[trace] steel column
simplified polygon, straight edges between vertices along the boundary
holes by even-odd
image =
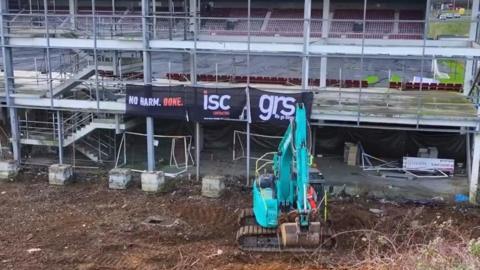
[[[200,179],[200,137],[200,124],[201,123],[197,122],[195,124],[195,150],[196,168],[196,180],[199,181]]]
[[[303,40],[303,46],[302,69],[302,91],[306,91],[308,89],[309,85],[308,83],[309,79],[309,52],[310,34],[311,12],[311,0],[305,0],[304,5],[304,17]]]
[[[50,95],[50,106],[53,110],[53,86],[51,69],[50,48],[50,36],[49,32],[48,13],[48,5],[47,0],[43,0],[44,8],[44,20],[46,35],[46,49],[45,47],[46,53],[46,57],[47,75],[47,79],[48,87]]]
[[[323,3],[323,7],[322,26],[322,38],[328,38],[329,31],[329,27],[331,23],[330,20],[330,0],[324,0]]]
[[[466,137],[466,160],[467,176],[469,180],[471,177],[471,168],[472,170],[471,163],[471,134],[466,130],[467,131],[465,135]]]
[[[75,30],[76,26],[76,18],[78,6],[78,0],[69,0],[69,8],[70,22],[71,26],[70,26],[72,30]]]
[[[327,78],[327,64],[328,60],[327,56],[322,56],[320,62],[320,78],[319,76],[320,82],[320,88],[324,88],[328,85],[326,84]]]
[[[250,63],[251,37],[250,33],[251,27],[251,0],[247,0],[247,11],[248,15],[247,20],[247,60],[247,88],[246,86],[248,119],[246,127],[246,185],[249,186],[250,184],[250,149],[251,145],[250,144],[250,126],[251,122],[250,113],[250,101],[249,97],[250,75],[251,77],[250,70]]]
[[[152,81],[151,66],[151,55],[149,51],[150,30],[148,27],[148,20],[150,13],[150,0],[142,0],[142,29],[143,51],[143,67],[144,85],[151,85]],[[147,170],[150,172],[155,170],[155,163],[154,140],[154,121],[153,117],[146,117],[147,148]]]
[[[464,82],[463,93],[464,95],[468,95],[468,92],[469,94],[473,82],[474,70],[474,60],[471,60],[469,59],[465,61],[464,78]]]
[[[480,0],[473,0],[472,5],[471,18],[471,22],[469,34],[469,38],[471,41],[475,41],[477,37],[478,23],[478,19],[480,4]]]
[[[477,204],[478,182],[479,178],[480,160],[480,133],[475,133],[473,136],[473,150],[472,165],[470,181],[469,198],[471,203],[473,204]]]
[[[9,30],[4,28],[3,13],[8,13],[8,1],[0,1],[0,29],[2,48],[3,61],[4,75],[5,92],[6,96],[6,102],[9,112],[10,123],[11,129],[11,141],[12,147],[13,157],[15,161],[20,162],[21,156],[20,138],[19,137],[18,122],[17,109],[13,107],[13,101],[11,95],[14,90],[14,80],[13,63],[12,48],[7,46],[8,44],[5,31]]]
[[[195,22],[196,22],[197,6],[197,0],[189,0],[189,31],[192,32],[196,31]]]
[[[57,111],[57,128],[58,146],[58,150],[59,164],[63,164],[64,157],[63,152],[63,140],[64,136],[63,131],[63,120],[62,113],[61,111]]]

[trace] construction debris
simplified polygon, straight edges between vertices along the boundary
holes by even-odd
[[[375,172],[383,178],[396,179],[405,179],[412,180],[422,178],[447,178],[453,175],[454,169],[454,159],[444,159],[420,157],[403,157],[402,164],[397,160],[389,161],[367,154],[361,145],[358,146],[361,152],[361,166],[362,170]],[[433,148],[419,150],[419,154],[435,155],[438,151]]]

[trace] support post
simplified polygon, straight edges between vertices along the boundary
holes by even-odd
[[[477,37],[478,25],[478,19],[480,4],[480,0],[473,0],[472,3],[471,18],[471,22],[469,34],[469,40],[471,41],[475,41]]]
[[[71,30],[75,30],[76,28],[76,18],[78,7],[78,0],[69,0],[69,10],[70,22],[70,26]]]
[[[142,0],[142,23],[143,57],[143,65],[144,85],[151,85],[152,81],[151,70],[151,54],[149,50],[149,44],[150,34],[148,26],[148,20],[150,13],[150,9],[149,0]],[[154,140],[154,122],[153,117],[146,117],[147,148],[147,170],[152,173],[155,169],[155,163]]]
[[[472,170],[471,163],[471,134],[467,131],[465,135],[466,137],[466,160],[467,176],[469,180],[471,177],[471,168]]]
[[[189,31],[192,32],[196,31],[195,25],[197,10],[197,0],[189,0]]]
[[[63,119],[61,111],[58,110],[57,113],[57,128],[58,146],[58,150],[59,164],[63,164],[64,157],[63,152],[63,135],[64,137],[63,130]]]
[[[323,0],[323,4],[322,29],[322,38],[328,38],[329,30],[331,22],[330,21],[330,0]]]
[[[251,144],[250,146],[251,141],[250,134],[251,114],[249,90],[247,86],[246,90],[247,104],[247,112],[246,141],[246,185],[250,187],[250,150]]]
[[[309,52],[310,34],[311,12],[311,0],[305,0],[304,5],[304,18],[303,41],[303,47],[302,70],[302,91],[306,91],[308,89],[309,85]]]
[[[114,76],[119,76],[120,71],[119,68],[119,53],[116,49],[113,53],[112,57],[113,73]]]
[[[474,69],[474,60],[468,59],[465,61],[464,78],[464,82],[463,93],[464,95],[468,95],[471,89],[473,81],[474,73],[473,75]]]
[[[326,80],[327,82],[327,56],[323,56],[321,57],[320,66],[320,88],[325,88],[327,85]]]
[[[8,29],[4,27],[5,25],[3,20],[4,18],[3,13],[8,13],[8,1],[0,1],[0,33],[1,37],[3,61],[4,75],[4,83],[6,99],[6,103],[8,108],[10,121],[11,131],[11,142],[12,146],[13,158],[16,163],[19,163],[21,158],[20,140],[19,135],[17,110],[14,106],[13,101],[11,95],[14,90],[14,82],[13,61],[12,48],[7,46],[7,38],[6,38]]]
[[[327,37],[328,39],[330,24],[331,24],[330,19],[330,0],[323,0],[323,4],[322,25],[322,38],[326,39]],[[324,89],[327,85],[326,86],[327,72],[327,56],[323,56],[321,57],[320,66],[320,78],[319,76],[320,82],[319,87]]]
[[[480,160],[480,133],[475,133],[473,136],[473,150],[472,165],[470,181],[469,198],[471,203],[473,204],[477,204],[478,182],[479,178]]]
[[[476,41],[477,39],[478,27],[478,19],[480,4],[480,0],[473,0],[472,4],[471,19],[469,34],[469,40],[472,41]],[[471,88],[473,81],[474,64],[474,60],[470,59],[467,59],[465,63],[464,85],[464,89],[463,93],[466,95],[468,94]]]
[[[200,124],[201,123],[197,122],[195,124],[195,150],[196,168],[196,180],[199,181],[200,179],[200,146]]]

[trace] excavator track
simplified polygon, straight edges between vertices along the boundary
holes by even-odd
[[[243,209],[240,213],[238,223],[240,227],[236,235],[237,242],[241,250],[255,252],[310,252],[321,249],[319,248],[328,249],[335,246],[335,239],[332,238],[333,232],[330,228],[326,229],[325,233],[322,237],[324,244],[320,247],[307,248],[303,247],[282,247],[279,232],[277,229],[264,228],[256,224],[254,215],[252,209]]]
[[[269,229],[256,225],[248,225],[242,227],[237,231],[236,240],[239,245],[241,250],[247,251],[268,252],[277,252],[282,251],[280,248],[280,241],[278,237],[276,229]]]

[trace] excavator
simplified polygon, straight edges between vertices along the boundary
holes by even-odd
[[[271,252],[302,252],[324,248],[332,248],[335,244],[331,224],[327,218],[327,194],[324,190],[324,180],[320,172],[313,165],[313,158],[310,153],[311,139],[306,110],[304,104],[296,104],[296,115],[290,122],[276,152],[272,152],[273,158],[259,166],[259,162],[266,159],[262,158],[257,159],[256,178],[252,185],[253,201],[253,208],[243,209],[240,214],[238,222],[240,227],[237,232],[236,239],[241,250],[248,251]]]

